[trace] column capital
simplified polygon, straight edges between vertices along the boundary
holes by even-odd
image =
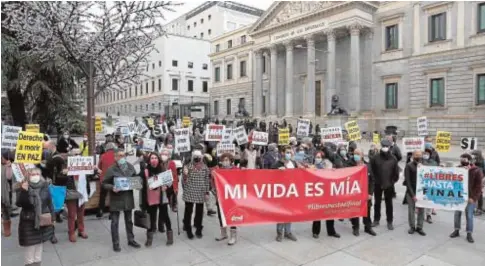
[[[313,46],[315,42],[315,36],[313,34],[310,34],[306,35],[303,37],[305,41],[306,41],[308,46],[311,46],[309,45]]]
[[[292,51],[294,47],[294,45],[293,41],[288,41],[284,42],[284,44],[287,52],[288,51]]]
[[[262,56],[263,50],[262,49],[258,49],[253,51],[255,55],[256,56],[260,56],[258,57]]]
[[[334,41],[336,38],[336,34],[334,29],[330,28],[328,30],[327,28],[324,32],[327,36],[327,40],[330,41]]]
[[[353,23],[347,26],[347,27],[349,30],[351,35],[359,35],[361,30],[364,28],[363,25],[357,22],[353,22]]]
[[[270,53],[272,54],[277,52],[277,45],[276,44],[272,44],[269,48],[270,49]]]

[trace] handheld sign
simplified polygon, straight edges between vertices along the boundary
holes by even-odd
[[[429,134],[428,131],[428,126],[427,117],[423,116],[425,117],[418,117],[417,120],[417,135],[420,136],[426,136]]]
[[[423,137],[413,137],[409,138],[404,138],[402,139],[403,147],[403,152],[406,153],[413,152],[417,150],[424,151],[425,148],[424,139]]]
[[[233,133],[233,129],[231,128],[225,128],[223,132],[223,137],[221,141],[222,144],[232,144],[232,143],[234,139]]]
[[[441,131],[437,131],[436,140],[436,150],[439,152],[449,152],[451,144],[451,132]]]
[[[301,136],[304,137],[309,136],[310,126],[310,120],[306,119],[298,119],[297,122],[297,136]]]
[[[224,144],[218,143],[216,149],[218,158],[219,157],[225,153],[229,153],[235,156],[235,144]]]
[[[350,121],[346,123],[345,122],[345,127],[348,133],[349,140],[352,141],[356,141],[362,139],[362,138],[359,126],[357,122],[357,121],[353,120],[355,121]]]
[[[16,148],[15,163],[26,163],[39,164],[41,161],[43,149],[43,138],[44,134],[40,133],[21,131],[19,134],[17,143]]]
[[[68,157],[68,175],[80,175],[93,174],[94,172],[94,158],[91,156],[72,156]]]
[[[16,145],[18,140],[19,132],[23,130],[22,129],[21,127],[11,126],[4,126],[4,129],[2,133],[2,148],[12,150],[16,148]]]
[[[171,169],[161,173],[156,176],[150,177],[147,181],[148,185],[150,189],[155,189],[162,186],[171,186],[173,182],[173,178]]]
[[[245,130],[244,126],[239,126],[241,127],[238,127],[233,130],[233,134],[235,137],[238,144],[239,145],[243,145],[247,143],[248,143],[248,136]]]
[[[289,129],[287,128],[280,128],[278,132],[278,145],[289,145],[289,140],[290,136]]]
[[[95,122],[95,132],[98,133],[102,132],[103,130],[103,126],[101,117],[97,116],[96,115]]]
[[[175,129],[174,133],[175,135],[175,146],[176,152],[180,153],[185,152],[189,152],[191,151],[190,140],[190,132],[189,128],[178,128],[180,129]]]
[[[343,136],[341,127],[328,127],[326,128],[321,128],[321,135],[322,141],[327,142],[335,142],[343,139]]]
[[[463,137],[465,138],[461,138],[460,145],[460,147],[464,150],[476,150],[478,147],[478,138],[474,137]]]
[[[145,138],[143,138],[143,145],[142,150],[144,151],[148,151],[150,152],[155,150],[156,142],[156,140]]]
[[[206,126],[205,136],[205,140],[208,141],[214,141],[218,142],[222,140],[223,134],[223,132],[225,127],[224,125],[208,124]]]
[[[251,143],[255,145],[259,145],[264,146],[268,144],[268,133],[259,131],[253,131],[252,136],[252,141]]]
[[[134,190],[134,189],[138,190],[142,189],[142,186],[141,181],[139,177],[115,177],[114,180],[114,186],[117,190],[124,191]]]
[[[29,132],[33,132],[38,133],[40,132],[40,128],[39,124],[26,124],[25,126],[26,130],[24,131]]]

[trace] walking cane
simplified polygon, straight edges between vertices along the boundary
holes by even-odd
[[[177,223],[178,235],[180,235],[180,229],[179,214],[179,210],[177,207],[176,217],[177,215]]]

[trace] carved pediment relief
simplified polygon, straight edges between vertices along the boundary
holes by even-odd
[[[302,1],[300,2],[296,1],[292,1],[290,2],[286,2],[279,12],[271,19],[267,26],[271,26],[280,24],[293,19],[294,18],[299,17],[303,15],[315,12],[319,10],[327,8],[331,6],[340,3],[333,1]]]

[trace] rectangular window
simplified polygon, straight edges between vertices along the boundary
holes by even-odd
[[[479,105],[485,105],[485,73],[483,74],[481,74],[477,75],[477,79],[476,84],[477,88],[476,89],[476,104]]]
[[[208,29],[208,34],[210,37],[211,33],[211,29]]]
[[[482,3],[478,4],[478,28],[477,26],[478,32],[485,32],[485,3]]]
[[[127,96],[127,90],[129,89],[125,89],[124,92],[124,97],[126,100]]]
[[[241,39],[241,44],[247,43],[246,42],[246,35],[242,35],[244,36],[241,36],[240,41]]]
[[[429,42],[439,41],[442,40],[446,40],[446,12],[441,13],[433,15],[429,17],[428,26]]]
[[[214,70],[214,80],[215,82],[219,82],[220,80],[220,67],[216,67]]]
[[[228,50],[230,48],[232,48],[232,40],[228,40],[227,42],[227,46]]]
[[[135,86],[135,97],[138,96],[138,88],[139,87]]]
[[[140,84],[140,95],[143,95],[143,86],[144,85]],[[140,109],[142,109],[141,107]]]
[[[194,22],[193,25],[194,29],[197,25],[197,22]]]
[[[240,61],[240,77],[245,77],[247,76],[246,65],[246,61]]]
[[[135,112],[139,111],[138,110],[138,106],[136,104],[135,106]]]
[[[190,25],[188,25],[187,28],[187,30],[190,30]]]
[[[201,39],[204,38],[204,33],[202,32],[201,31],[200,36]]]
[[[177,91],[178,89],[178,79],[172,79],[172,89],[173,91]]]
[[[203,70],[207,70],[208,68],[208,64],[204,63],[202,66]]]
[[[203,84],[202,89],[203,87],[203,92],[206,93],[208,92],[208,82],[206,81],[202,81],[202,86]]]
[[[146,82],[146,88],[145,86],[146,92],[147,95],[149,92],[149,84],[150,83]]]
[[[216,101],[214,101],[214,107],[213,105],[214,110],[213,108],[214,115],[218,115],[219,113],[219,103],[216,99]]]
[[[227,67],[227,71],[226,78],[227,80],[231,80],[232,78],[232,64],[228,64]]]
[[[265,73],[266,73],[266,56],[263,55],[262,58],[262,63],[261,61],[262,65],[262,72]]]
[[[151,108],[151,110],[155,110],[155,103],[152,103]]]
[[[211,15],[208,15],[208,20],[211,20]]]
[[[396,83],[389,83],[385,84],[385,108],[388,109],[397,109],[398,107],[398,84]]]
[[[173,67],[177,67],[178,65],[178,61],[176,60],[172,60],[172,65]]]
[[[217,44],[215,47],[215,51],[218,52],[220,51],[220,44]]]
[[[444,98],[445,90],[444,78],[436,78],[430,80],[430,107],[443,107],[445,106],[445,102]]]
[[[155,81],[152,81],[152,93],[156,92],[155,91]]]
[[[158,64],[159,66],[160,68],[162,66],[162,62],[160,60]]]
[[[398,25],[394,25],[390,26],[387,26],[386,29],[386,51],[389,50],[399,49],[399,44]]]
[[[188,62],[188,68],[192,69],[193,67],[193,62]]]
[[[133,97],[132,96],[132,89],[130,86],[129,91],[129,98]]]
[[[152,63],[152,69],[155,69],[155,63]]]
[[[204,19],[202,17],[200,20],[200,24],[203,24],[204,23]]]
[[[193,92],[193,80],[188,80],[188,85],[187,83],[188,87],[188,91],[190,92]]]
[[[226,102],[226,113],[227,115],[231,115],[231,99],[227,99]]]
[[[158,91],[162,91],[162,80],[160,79],[158,79]]]

